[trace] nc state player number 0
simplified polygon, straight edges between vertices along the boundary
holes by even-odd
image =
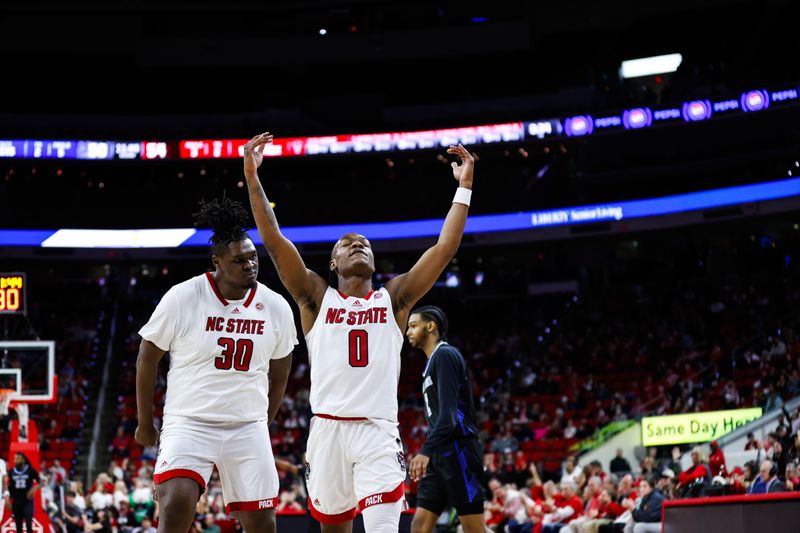
[[[349,334],[349,362],[351,367],[366,367],[368,364],[368,332],[365,330],[351,330]]]

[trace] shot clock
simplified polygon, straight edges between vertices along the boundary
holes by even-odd
[[[25,315],[27,311],[26,300],[26,277],[25,273],[0,273],[0,315],[5,314],[16,314]]]

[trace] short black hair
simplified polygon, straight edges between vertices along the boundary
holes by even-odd
[[[226,250],[229,244],[250,238],[244,228],[247,224],[249,219],[248,213],[241,203],[228,199],[224,193],[222,199],[214,199],[208,202],[200,200],[200,212],[193,214],[196,227],[210,227],[214,232],[209,240],[212,254],[219,255]]]
[[[439,307],[431,305],[423,306],[412,311],[411,314],[419,314],[425,321],[433,321],[437,326],[439,333],[440,340],[447,341],[448,322],[445,314]]]

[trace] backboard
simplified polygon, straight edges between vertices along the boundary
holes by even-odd
[[[17,389],[16,402],[33,404],[55,402],[57,393],[57,380],[55,372],[55,341],[0,341],[0,383],[7,381]],[[12,388],[1,385],[0,388]]]

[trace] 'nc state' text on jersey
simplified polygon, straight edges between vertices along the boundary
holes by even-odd
[[[264,335],[264,320],[245,319],[236,319],[230,318],[226,320],[224,317],[207,317],[206,331],[211,331],[244,334]]]
[[[345,323],[348,325],[359,325],[377,323],[387,323],[387,307],[375,307],[359,311],[348,311],[343,308],[328,308],[325,320],[325,324],[340,324]]]

